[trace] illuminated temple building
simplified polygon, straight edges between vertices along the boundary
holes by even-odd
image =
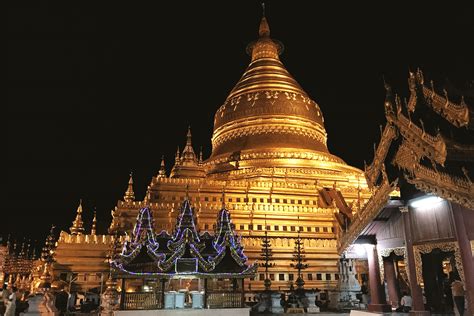
[[[394,94],[390,86],[386,85],[386,99],[384,104],[386,120],[372,163],[366,167],[365,173],[369,187],[373,188],[374,194],[357,215],[347,221],[345,232],[340,240],[339,252],[359,258],[362,252],[368,260],[370,288],[372,303],[368,308],[377,311],[390,311],[390,307],[397,307],[403,291],[409,292],[413,298],[412,314],[426,315],[422,294],[432,312],[441,313],[452,312],[454,303],[449,293],[453,281],[458,278],[464,284],[468,315],[474,313],[474,261],[473,257],[474,223],[474,186],[472,181],[474,174],[474,128],[473,111],[459,92],[449,98],[446,89],[443,95],[437,92],[433,82],[427,86],[422,71],[418,71],[408,74],[409,100],[403,103],[398,95]],[[400,189],[400,198],[391,198],[390,194],[397,185]],[[473,101],[474,93],[467,91],[469,102]],[[382,280],[386,282],[387,291],[384,293]]]
[[[173,237],[184,204],[192,206],[197,235],[216,231],[218,214],[224,209],[228,211],[250,264],[261,258],[262,244],[267,237],[272,247],[274,265],[268,266],[268,276],[262,268],[243,287],[256,291],[264,289],[264,280],[269,277],[272,289],[287,289],[297,281],[297,272],[291,265],[297,239],[305,250],[307,267],[303,272],[304,287],[332,290],[346,288],[355,271],[360,284],[347,291],[359,289],[363,281],[371,293],[371,310],[384,311],[398,305],[402,290],[409,290],[413,295],[414,309],[424,315],[421,292],[424,287],[427,303],[442,313],[440,290],[431,290],[442,273],[459,278],[465,283],[468,302],[474,311],[474,270],[471,245],[474,238],[474,187],[472,182],[474,169],[473,112],[467,103],[474,103],[469,99],[451,100],[426,85],[421,70],[409,75],[409,99],[404,106],[388,85],[385,106],[386,122],[372,162],[364,171],[347,165],[342,159],[329,153],[323,115],[319,105],[308,96],[279,60],[283,47],[281,43],[271,38],[267,20],[263,16],[259,29],[259,38],[246,47],[252,61],[215,114],[211,156],[205,159],[194,151],[190,128],[187,133],[184,149],[176,152],[174,165],[168,174],[163,160],[156,176],[152,178],[143,200],[136,199],[131,175],[124,197],[113,210],[108,234],[97,236],[94,224],[89,234],[84,231],[80,207],[69,233],[62,231],[55,251],[54,277],[69,282],[76,291],[100,286],[109,271],[108,261],[113,243],[131,245],[137,218],[142,218],[144,209],[153,221],[153,231],[168,244]],[[417,205],[428,198],[437,202],[436,206],[422,207]],[[387,298],[383,293],[383,281],[387,283]],[[120,262],[125,270],[130,262]],[[165,255],[171,249],[161,249]],[[154,263],[162,261],[156,256]]]
[[[188,131],[184,150],[176,152],[175,163],[168,177],[163,161],[160,169],[149,185],[143,202],[135,199],[132,176],[124,197],[112,212],[113,218],[108,235],[85,234],[79,229],[71,229],[71,234],[61,232],[57,252],[57,275],[79,269],[79,282],[98,282],[100,278],[97,269],[106,272],[108,267],[99,258],[105,258],[107,247],[116,232],[121,235],[132,232],[139,210],[148,206],[153,214],[155,231],[167,230],[171,232],[175,225],[176,213],[187,196],[195,209],[198,228],[203,231],[212,230],[218,212],[224,203],[231,213],[236,230],[241,235],[246,254],[252,262],[259,257],[262,236],[267,232],[274,249],[275,266],[269,271],[273,286],[286,288],[296,280],[296,272],[290,266],[295,239],[299,231],[305,247],[309,267],[305,270],[304,279],[308,288],[331,288],[337,285],[338,271],[337,237],[338,229],[334,214],[338,208],[348,213],[355,212],[371,196],[362,171],[348,165],[340,158],[329,153],[323,115],[319,106],[301,87],[285,68],[279,58],[283,48],[281,43],[271,38],[267,20],[263,16],[259,29],[259,37],[246,48],[252,60],[240,79],[215,114],[211,156],[206,160],[193,149],[191,130]],[[263,275],[259,273],[251,285],[251,289],[263,289]],[[93,261],[79,258],[73,253],[77,250]],[[81,221],[72,226],[83,226]]]

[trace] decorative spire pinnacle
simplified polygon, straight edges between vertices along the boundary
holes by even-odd
[[[262,2],[262,17],[259,26],[258,35],[259,33],[259,39],[256,41],[249,44],[247,51],[252,58],[252,61],[263,58],[267,58],[278,59],[279,54],[283,51],[283,45],[278,41],[270,39],[270,28],[267,20],[265,14],[265,6]]]
[[[129,180],[128,185],[128,187],[126,191],[124,196],[124,200],[127,202],[133,202],[135,199],[135,197],[133,189],[133,174],[131,171]]]
[[[199,158],[199,164],[202,164],[203,162],[203,150],[201,145],[200,149]]]
[[[166,171],[165,164],[164,155],[162,155],[161,160],[160,169],[158,173],[158,178],[166,178]]]
[[[189,124],[187,134],[187,138],[186,145],[188,146],[192,146],[192,137],[191,128]]]
[[[181,158],[181,162],[185,165],[190,164],[197,164],[197,161],[195,153],[192,146],[192,137],[191,128],[189,125],[188,127],[186,144],[183,150]]]
[[[97,221],[96,216],[96,211],[94,208],[94,216],[92,222],[91,235],[96,235],[96,225]]]
[[[77,212],[75,220],[74,219],[73,224],[70,228],[70,233],[73,235],[81,235],[85,232],[84,231],[82,216],[83,209],[82,208],[82,199],[80,199],[80,202],[76,212]]]
[[[262,37],[269,37],[270,35],[270,28],[266,19],[265,12],[265,3],[262,2],[262,17],[259,28],[259,36]]]
[[[179,163],[180,159],[180,150],[178,145],[175,157],[175,165]]]
[[[175,163],[170,173],[170,178],[177,178],[181,177],[192,178],[205,178],[205,171],[201,164],[200,164],[192,146],[192,135],[190,126],[189,125],[186,137],[186,142],[185,146],[183,150],[180,155],[179,146],[175,159]]]

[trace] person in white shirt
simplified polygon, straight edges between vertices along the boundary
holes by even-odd
[[[402,297],[400,302],[402,309],[403,312],[408,312],[411,310],[412,306],[412,298],[409,294],[405,292]]]

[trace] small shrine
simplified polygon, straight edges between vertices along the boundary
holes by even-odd
[[[153,226],[152,210],[148,207],[141,208],[131,236],[124,242],[122,251],[114,256],[111,261],[112,274],[115,279],[121,280],[120,293],[120,310],[150,309],[217,308],[237,308],[244,307],[244,279],[254,277],[257,270],[256,264],[249,265],[240,242],[240,237],[235,233],[229,211],[223,206],[218,215],[213,234],[198,231],[194,212],[187,198],[180,209],[174,230],[171,234],[166,231],[155,234]]]

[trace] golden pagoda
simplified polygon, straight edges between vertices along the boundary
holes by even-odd
[[[274,265],[268,268],[268,276],[263,268],[247,286],[254,290],[264,289],[264,279],[270,278],[272,289],[288,289],[298,278],[297,271],[291,266],[296,240],[305,248],[308,267],[302,276],[306,288],[332,289],[336,287],[339,274],[337,249],[341,235],[341,218],[358,216],[371,194],[362,171],[348,165],[340,158],[328,152],[323,114],[319,106],[301,87],[286,69],[279,57],[283,50],[283,45],[270,37],[270,28],[264,15],[260,23],[258,39],[248,45],[247,51],[251,57],[251,62],[240,79],[215,114],[211,156],[205,160],[193,150],[191,127],[187,132],[184,149],[176,152],[174,165],[168,177],[163,157],[156,176],[152,178],[143,201],[136,200],[133,179],[131,174],[124,196],[112,211],[112,218],[108,235],[98,235],[93,224],[89,235],[83,227],[81,204],[69,233],[62,231],[55,250],[54,277],[68,282],[71,288],[86,290],[100,286],[102,276],[108,273],[108,256],[115,241],[124,241],[131,235],[139,210],[147,206],[153,213],[155,231],[173,231],[179,209],[185,199],[189,200],[194,210],[199,231],[212,230],[218,213],[224,206],[230,211],[235,229],[242,237],[241,242],[251,263],[260,258],[263,239],[267,238],[273,251]]]
[[[337,213],[343,211],[353,217],[371,194],[362,171],[348,165],[340,158],[331,154],[328,150],[323,114],[318,104],[312,100],[285,68],[279,57],[283,50],[283,45],[270,37],[270,27],[264,15],[260,23],[258,39],[247,46],[251,62],[240,79],[215,114],[211,156],[204,161],[201,153],[198,158],[193,148],[191,129],[188,129],[185,147],[182,151],[178,149],[170,176],[166,175],[163,159],[157,176],[153,177],[143,201],[134,200],[132,179],[123,200],[119,201],[112,213],[113,219],[108,233],[129,234],[133,228],[139,209],[146,206],[152,209],[155,229],[172,231],[175,226],[175,214],[184,200],[188,199],[195,210],[199,230],[212,230],[218,212],[223,204],[230,210],[236,230],[242,237],[242,243],[251,262],[259,258],[262,239],[267,233],[274,253],[275,265],[268,270],[273,287],[287,288],[297,277],[296,272],[290,265],[296,238],[300,235],[305,248],[308,267],[302,277],[309,288],[332,288],[336,286],[338,277],[338,257],[337,250],[339,229],[337,223]],[[254,289],[263,289],[264,275],[262,271],[248,286]]]

